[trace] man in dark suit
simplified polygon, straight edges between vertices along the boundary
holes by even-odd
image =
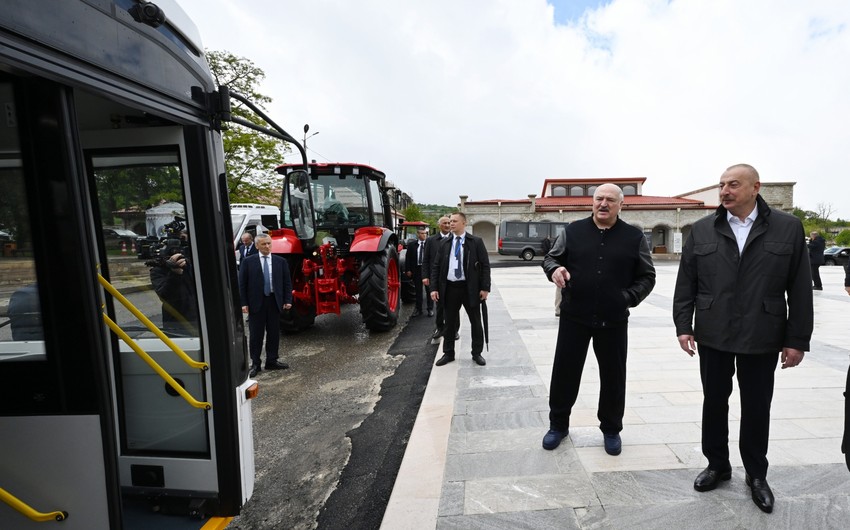
[[[254,243],[254,238],[250,232],[246,232],[242,234],[241,239],[236,248],[237,258],[237,265],[240,265],[242,261],[248,256],[253,255],[258,253],[257,247]]]
[[[415,289],[415,308],[412,314],[413,318],[420,315],[425,311],[427,304],[427,313],[429,317],[433,315],[433,301],[428,295],[427,302],[423,294],[428,288],[422,283],[423,271],[422,265],[426,250],[427,234],[427,227],[421,225],[417,230],[417,238],[408,244],[405,262],[406,276],[410,278]]]
[[[266,234],[261,234],[256,237],[255,243],[259,253],[245,257],[239,270],[239,282],[240,294],[243,306],[242,311],[249,314],[249,347],[252,364],[248,375],[254,378],[261,369],[261,353],[264,336],[266,345],[266,361],[265,368],[271,370],[286,369],[290,366],[278,358],[281,311],[291,309],[293,300],[290,273],[286,260],[279,256],[271,255],[271,238]]]
[[[736,372],[741,405],[739,448],[753,502],[764,512],[773,512],[774,496],[766,480],[770,417],[776,367],[780,359],[782,369],[798,366],[809,349],[813,326],[813,300],[811,274],[802,224],[796,217],[769,206],[759,194],[760,184],[758,172],[751,165],[739,164],[730,167],[720,176],[720,205],[714,213],[695,222],[682,253],[673,301],[673,317],[680,348],[692,357],[697,352],[704,397],[702,412],[702,451],[709,464],[695,479],[694,489],[701,492],[712,490],[732,476],[728,443],[728,402]]]
[[[451,236],[450,218],[447,216],[442,216],[438,221],[440,231],[428,237],[422,263],[423,277],[422,282],[426,287],[429,300],[431,299],[430,274],[431,265],[435,260],[441,241]],[[445,321],[443,303],[438,299],[436,306],[435,330],[432,336],[432,340],[437,340],[442,336]]]
[[[451,215],[450,222],[452,237],[444,239],[440,244],[435,261],[430,264],[430,274],[431,296],[433,300],[444,304],[445,323],[443,343],[443,355],[435,364],[441,366],[455,360],[455,337],[459,327],[459,311],[462,306],[466,311],[471,325],[472,347],[472,360],[481,367],[487,363],[481,354],[484,346],[484,336],[480,308],[481,302],[487,299],[491,287],[490,264],[486,248],[481,238],[466,233],[466,215],[460,211]]]

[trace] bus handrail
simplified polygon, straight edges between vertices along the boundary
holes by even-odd
[[[211,409],[211,404],[207,402],[201,402],[195,399],[164,369],[146,352],[116,323],[104,312],[103,318],[109,328],[125,342],[135,352],[174,390],[188,403],[195,408]]]
[[[0,487],[0,499],[12,508],[28,518],[36,522],[61,521],[66,520],[69,514],[65,511],[39,512],[10,493],[6,490]]]
[[[193,360],[177,345],[168,337],[149,319],[125,297],[108,281],[98,272],[98,280],[101,285],[142,323],[161,340],[190,367],[202,369],[206,371],[210,368],[207,363]]]

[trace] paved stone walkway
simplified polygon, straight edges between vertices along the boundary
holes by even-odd
[[[468,346],[468,332],[461,331],[457,362],[434,369],[384,518],[382,529],[617,528],[627,529],[690,528],[840,529],[850,527],[850,476],[840,450],[843,422],[843,393],[850,351],[850,298],[843,289],[843,270],[839,267],[821,267],[825,291],[815,293],[815,330],[811,351],[798,369],[778,370],[772,411],[769,482],[777,498],[773,514],[763,514],[751,501],[737,449],[739,406],[736,388],[729,407],[733,479],[713,492],[699,493],[692,489],[693,478],[706,465],[700,450],[701,394],[697,360],[679,350],[671,318],[672,297],[678,262],[658,262],[658,284],[648,299],[632,312],[622,455],[613,458],[605,453],[595,413],[599,387],[596,359],[589,353],[579,399],[572,414],[570,435],[555,452],[541,449],[541,440],[548,427],[547,397],[558,321],[554,314],[554,289],[537,266],[493,269],[493,291],[488,303],[490,315],[490,347],[486,367],[477,367],[463,352]]]

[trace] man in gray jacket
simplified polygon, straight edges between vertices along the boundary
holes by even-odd
[[[770,414],[774,385],[774,371],[780,357],[783,369],[799,365],[808,350],[813,327],[813,306],[809,260],[802,224],[795,216],[770,208],[758,193],[760,188],[759,175],[752,166],[740,164],[728,168],[720,178],[720,207],[712,214],[695,223],[683,250],[674,296],[673,315],[680,347],[692,357],[698,350],[704,399],[702,417],[702,450],[709,464],[695,479],[694,488],[700,492],[712,490],[731,477],[728,442],[728,399],[732,391],[732,377],[737,372],[741,404],[740,451],[753,501],[763,512],[771,513],[775,498],[766,480]]]

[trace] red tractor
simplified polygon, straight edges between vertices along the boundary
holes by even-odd
[[[276,171],[285,177],[281,209],[281,228],[269,231],[272,241],[272,252],[287,258],[292,276],[294,301],[293,308],[281,317],[284,330],[295,331],[311,326],[318,314],[339,313],[342,304],[359,304],[364,324],[370,330],[383,331],[394,327],[398,320],[400,304],[400,279],[397,235],[392,230],[392,207],[384,173],[367,165],[348,163],[310,163],[305,171],[305,164],[288,164],[279,166]]]

